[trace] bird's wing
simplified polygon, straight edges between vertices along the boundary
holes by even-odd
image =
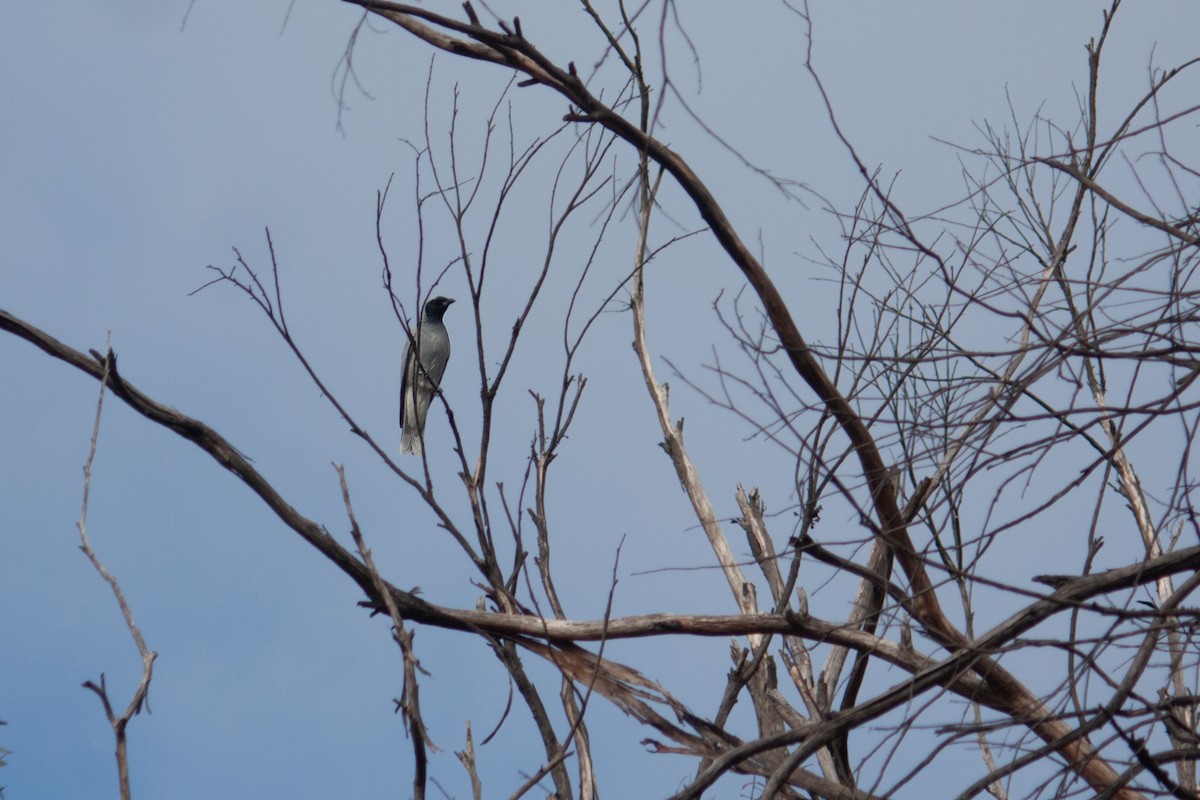
[[[412,343],[407,340],[404,348],[402,360],[402,379],[400,395],[400,406],[399,415],[400,427],[404,429],[404,418],[406,397],[409,391],[408,384],[410,379],[410,375],[413,371],[410,364],[412,352]]]
[[[428,353],[428,357],[422,359],[428,375],[428,379],[434,388],[439,385],[447,367],[450,351],[450,343],[447,330],[440,321],[436,326],[431,326],[430,346],[428,351],[422,350],[423,354]]]

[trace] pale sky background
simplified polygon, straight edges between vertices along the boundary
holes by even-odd
[[[376,194],[396,173],[385,224],[396,278],[412,294],[412,153],[402,140],[420,139],[430,48],[379,21],[360,35],[353,59],[369,98],[351,89],[338,131],[337,70],[361,11],[335,2],[197,0],[182,31],[187,2],[8,3],[0,17],[0,306],[78,349],[102,349],[109,331],[126,379],[157,399],[209,423],[239,447],[300,511],[350,541],[332,461],[346,464],[359,518],[388,578],[442,605],[473,607],[469,568],[404,486],[387,474],[324,402],[251,303],[224,286],[188,295],[211,277],[205,266],[233,264],[232,246],[266,271],[265,226],[275,240],[292,330],[320,373],[379,440],[397,449],[396,400],[401,339],[380,284],[374,225]],[[382,621],[366,619],[355,587],[276,520],[248,490],[194,447],[108,400],[99,444],[88,524],[94,547],[120,580],[150,647],[159,653],[148,714],[129,727],[135,797],[297,798],[410,796],[411,751],[390,700],[400,693],[400,660]],[[97,698],[79,685],[105,672],[115,701],[123,708],[141,666],[110,593],[76,547],[82,476],[98,386],[11,336],[0,337],[0,719],[0,745],[13,751],[0,775],[7,799],[115,796],[112,737]],[[977,123],[1009,121],[1008,97],[1023,124],[1037,111],[1070,123],[1086,78],[1084,43],[1099,32],[1101,3],[851,3],[814,3],[816,61],[846,132],[868,163],[900,175],[896,198],[920,212],[961,196],[959,153],[934,138],[978,147]],[[553,477],[556,560],[571,615],[600,618],[620,537],[625,536],[615,612],[734,610],[719,573],[639,571],[713,563],[668,463],[631,351],[628,314],[603,314],[577,365],[590,378],[579,421]],[[671,72],[697,113],[753,161],[844,204],[862,189],[802,69],[803,27],[777,3],[755,3],[733,15],[713,4],[679,4],[702,68],[673,40]],[[814,240],[836,248],[835,230],[819,207],[785,202],[668,103],[659,135],[692,161],[801,310],[800,326],[814,342],[833,338]],[[455,757],[469,719],[479,740],[501,720],[508,684],[490,652],[477,639],[420,628],[415,643],[426,670],[421,697],[436,745],[431,773],[455,798],[470,794]],[[703,236],[664,255],[649,280],[651,337],[658,354],[700,379],[716,345],[729,350],[710,307],[719,292],[736,293],[743,281]],[[734,485],[761,486],[772,510],[791,505],[791,461],[682,384],[660,360],[659,377],[672,382],[672,414],[687,417],[688,442],[722,515],[735,516]],[[580,224],[516,363],[499,413],[493,479],[518,487],[534,419],[525,387],[552,393],[563,359],[555,324],[590,229]],[[1200,3],[1164,2],[1122,8],[1104,64],[1111,115],[1145,89],[1150,63],[1168,67],[1194,55]],[[693,760],[641,755],[644,732],[599,700],[589,712],[606,797],[665,796],[694,773]],[[727,641],[614,644],[608,654],[637,666],[710,714],[728,665]],[[508,217],[484,321],[504,338],[537,264],[521,260],[526,246],[540,259],[547,200],[531,192]],[[527,36],[554,58],[592,65],[603,46],[573,2],[514,4]],[[433,67],[434,136],[446,128],[451,90],[458,83],[465,142],[478,135],[477,107],[494,103],[508,76],[503,70],[441,56]],[[516,709],[495,742],[478,752],[487,796],[506,796],[542,762],[525,713]],[[467,303],[458,303],[445,318],[456,346],[444,386],[470,442],[477,389]],[[564,112],[564,101],[537,87],[509,93],[518,143],[543,133]],[[430,422],[431,466],[446,498],[460,488],[441,416]],[[591,288],[593,302],[629,267],[629,220],[623,221]],[[466,300],[463,276],[451,269],[441,293]],[[773,534],[783,543],[793,522],[785,514]],[[460,3],[429,3],[458,17]]]

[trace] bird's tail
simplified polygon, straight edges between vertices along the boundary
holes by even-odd
[[[401,452],[405,454],[421,455],[423,451],[421,438],[417,433],[415,426],[410,427],[406,427],[402,430],[401,443]]]

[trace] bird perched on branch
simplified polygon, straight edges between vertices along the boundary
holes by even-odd
[[[443,315],[454,299],[439,296],[429,299],[425,305],[422,319],[412,338],[405,344],[401,389],[400,424],[402,429],[401,452],[422,455],[425,423],[428,409],[446,368],[451,349],[449,337],[443,321]]]

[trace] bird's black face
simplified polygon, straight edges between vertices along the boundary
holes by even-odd
[[[455,302],[453,299],[442,296],[432,297],[426,304],[424,311],[425,315],[432,319],[440,319],[445,312],[449,305]]]

